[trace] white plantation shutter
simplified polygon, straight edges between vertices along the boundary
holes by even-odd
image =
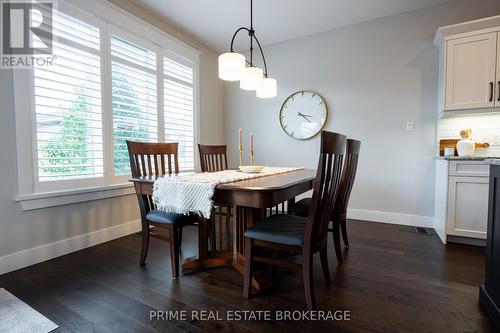
[[[50,7],[42,7],[31,14],[31,26],[39,26],[49,32],[50,22],[53,26],[53,63],[13,72],[16,121],[18,164],[24,166],[19,171],[19,198],[41,193],[59,192],[53,197],[64,198],[60,191],[84,190],[74,192],[76,200],[90,197],[94,191],[108,190],[107,186],[129,183],[130,174],[129,159],[126,141],[155,142],[179,142],[179,163],[181,171],[192,171],[195,164],[195,94],[199,55],[197,51],[171,38],[148,24],[132,20],[111,8],[99,12],[101,4],[96,7],[87,1],[59,1],[52,12],[52,22],[46,21],[45,13]],[[47,41],[33,37],[32,41],[35,46],[44,47]],[[122,186],[111,189],[110,195],[131,190]],[[84,8],[79,8],[79,3],[85,3]]]
[[[181,171],[190,171],[194,170],[194,90],[193,88],[194,74],[193,66],[176,59],[164,57],[164,94],[165,142],[179,142],[179,167]]]
[[[36,155],[38,159],[38,182],[42,183],[46,182],[85,178],[96,178],[103,177],[103,167],[104,166],[102,132],[100,39],[99,28],[54,10],[53,17],[53,31],[54,35],[53,52],[56,58],[54,66],[34,67],[33,72],[34,79],[36,146]]]
[[[126,141],[158,142],[157,97],[156,54],[157,53],[112,34],[111,39],[112,94],[113,130],[114,174],[118,176],[130,174],[129,160]]]

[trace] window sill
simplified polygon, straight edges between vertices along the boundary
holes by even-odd
[[[102,187],[87,188],[83,189],[59,191],[56,192],[40,193],[24,195],[20,195],[15,198],[15,201],[20,203],[23,210],[25,211],[57,206],[97,200],[134,194],[135,190],[132,184],[121,184]]]

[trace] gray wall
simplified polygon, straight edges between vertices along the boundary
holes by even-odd
[[[0,192],[0,257],[27,249],[132,221],[139,219],[138,205],[135,196],[127,196],[103,200],[24,212],[18,203],[14,201],[17,191],[17,171],[12,79],[12,70],[0,69],[0,144],[2,156],[0,160],[1,181]],[[125,1],[116,1],[120,6],[130,9],[133,13],[202,51],[200,69],[201,90],[200,103],[201,120],[200,141],[205,142],[224,143],[223,90],[222,84],[217,79],[217,54],[201,44],[187,37],[163,23],[153,15],[139,10],[131,6]]]
[[[326,100],[330,112],[326,128],[363,141],[358,174],[349,207],[356,209],[432,217],[434,213],[434,161],[436,114],[438,51],[432,43],[437,27],[500,14],[500,0],[457,0],[426,9],[404,13],[269,46],[264,49],[271,77],[278,79],[278,97],[270,100],[256,99],[254,93],[241,91],[235,83],[226,83],[226,139],[231,148],[231,160],[236,165],[237,161],[236,148],[238,127],[255,133],[256,164],[271,165],[315,167],[318,159],[319,137],[305,141],[294,140],[283,133],[278,122],[279,110],[284,99],[293,92],[301,90],[313,90],[319,92]],[[412,132],[406,132],[406,120],[414,120],[417,128]]]

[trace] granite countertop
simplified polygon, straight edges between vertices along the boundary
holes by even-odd
[[[500,165],[500,158],[489,158],[485,160],[485,164],[496,165]]]
[[[481,157],[473,156],[469,157],[451,156],[434,156],[434,159],[449,160],[476,160],[480,161],[490,159],[495,159],[495,157]]]

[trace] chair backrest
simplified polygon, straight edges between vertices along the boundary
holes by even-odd
[[[178,155],[178,143],[147,143],[126,141],[129,153],[130,165],[133,178],[134,177],[156,176],[156,177],[179,172]]]
[[[321,142],[320,155],[316,178],[314,184],[312,200],[309,212],[305,236],[305,247],[309,248],[326,242],[330,217],[334,207],[339,187],[343,159],[346,143],[346,136],[333,132],[321,131]]]
[[[334,209],[334,214],[345,214],[357,171],[358,161],[361,143],[362,142],[357,140],[351,139],[347,139],[346,146],[346,150],[344,158],[344,164],[342,170],[341,179],[337,198]]]
[[[198,144],[199,152],[200,156],[201,172],[213,172],[220,171],[228,169],[227,157],[226,153],[227,149],[227,145],[204,145]]]

